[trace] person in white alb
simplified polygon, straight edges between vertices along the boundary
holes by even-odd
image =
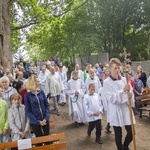
[[[63,67],[61,66],[59,66],[59,71],[58,72],[60,76],[61,80],[63,84],[63,91],[60,95],[60,102],[61,106],[64,106],[66,103],[66,90],[65,92],[67,81],[67,76],[65,72],[63,71]]]
[[[84,71],[80,70],[80,68],[79,64],[76,64],[75,67],[75,71],[79,72],[78,73],[79,78],[82,80],[84,80],[83,77],[83,72]]]
[[[102,89],[102,86],[98,77],[95,75],[94,71],[95,70],[91,68],[88,72],[89,76],[90,77],[87,77],[86,81],[85,79],[86,93],[88,93],[89,88],[89,84],[93,83],[95,86],[95,93],[99,94],[98,93],[98,92],[100,89],[101,87]]]
[[[79,125],[83,125],[83,124],[85,121],[85,117],[83,107],[83,99],[85,91],[85,87],[84,83],[80,78],[79,80],[78,73],[77,71],[73,71],[72,74],[72,79],[69,80],[67,84],[66,93],[68,94],[69,98],[69,117],[70,115],[75,123],[76,127],[79,127]]]
[[[108,116],[108,122],[110,122],[110,126],[113,126],[115,134],[115,139],[116,145],[118,150],[127,150],[130,148],[128,147],[132,140],[132,136],[131,125],[129,109],[128,102],[128,97],[131,101],[132,105],[133,108],[134,106],[134,95],[132,91],[131,85],[127,84],[125,78],[121,76],[119,76],[120,72],[120,68],[121,64],[120,60],[116,58],[112,58],[110,61],[110,66],[111,72],[110,77],[104,80],[103,88],[104,94],[108,102],[108,112],[107,110]],[[125,127],[127,134],[123,143],[122,142],[122,127]],[[132,115],[134,124],[135,124],[135,120],[133,112],[132,111]]]
[[[96,93],[95,92],[95,86],[92,82],[90,85],[89,83],[89,89],[88,87],[89,92],[84,96],[84,108],[86,116],[86,121],[89,122],[88,131],[87,129],[87,134],[90,138],[92,130],[96,127],[96,137],[95,141],[99,143],[99,144],[103,144],[102,140],[101,139],[101,121],[102,117],[101,113],[103,113],[103,107],[101,101],[101,97]]]

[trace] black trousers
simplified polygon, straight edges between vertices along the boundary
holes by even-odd
[[[34,134],[35,132],[36,137],[38,137],[48,135],[50,134],[49,123],[49,121],[45,122],[48,123],[44,126],[32,124],[29,125],[32,127]]]
[[[89,122],[88,131],[91,132],[96,126],[96,133],[95,131],[96,137],[97,138],[99,139],[101,136],[101,119],[95,121]]]
[[[120,127],[113,126],[115,134],[115,143],[116,141],[117,150],[122,150],[122,128]],[[126,147],[127,148],[131,142],[132,140],[132,134],[131,125],[127,125],[126,127],[125,125],[126,132],[127,130],[127,135],[126,136],[123,144],[125,148]]]

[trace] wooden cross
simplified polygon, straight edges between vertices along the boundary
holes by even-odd
[[[124,52],[119,54],[121,58],[123,55],[125,59],[128,58],[126,57],[131,55],[129,52],[128,54],[125,47],[123,48]]]

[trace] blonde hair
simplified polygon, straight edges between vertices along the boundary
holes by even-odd
[[[25,85],[27,89],[28,90],[32,91],[37,90],[38,86],[37,88],[36,80],[34,79],[39,78],[35,75],[31,75],[26,82]]]
[[[23,72],[21,71],[19,71],[16,73],[17,77],[21,74],[23,74]]]
[[[143,72],[141,71],[143,71],[142,66],[139,66],[136,68],[140,70],[139,71]]]
[[[89,72],[93,72],[94,73],[95,72],[93,68],[91,68],[90,67]]]
[[[74,70],[73,72],[72,70],[72,75],[77,74],[78,74],[78,71]]]
[[[117,58],[113,58],[109,60],[111,61],[109,63],[111,67],[114,63],[115,64],[119,66],[121,66],[121,61]]]

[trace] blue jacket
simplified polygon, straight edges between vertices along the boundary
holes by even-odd
[[[27,92],[25,96],[25,110],[30,122],[30,124],[40,125],[40,121],[43,121],[41,120],[46,119],[48,121],[50,117],[50,107],[48,101],[44,92],[42,91],[44,90],[39,90],[37,95],[36,95],[31,92]]]

